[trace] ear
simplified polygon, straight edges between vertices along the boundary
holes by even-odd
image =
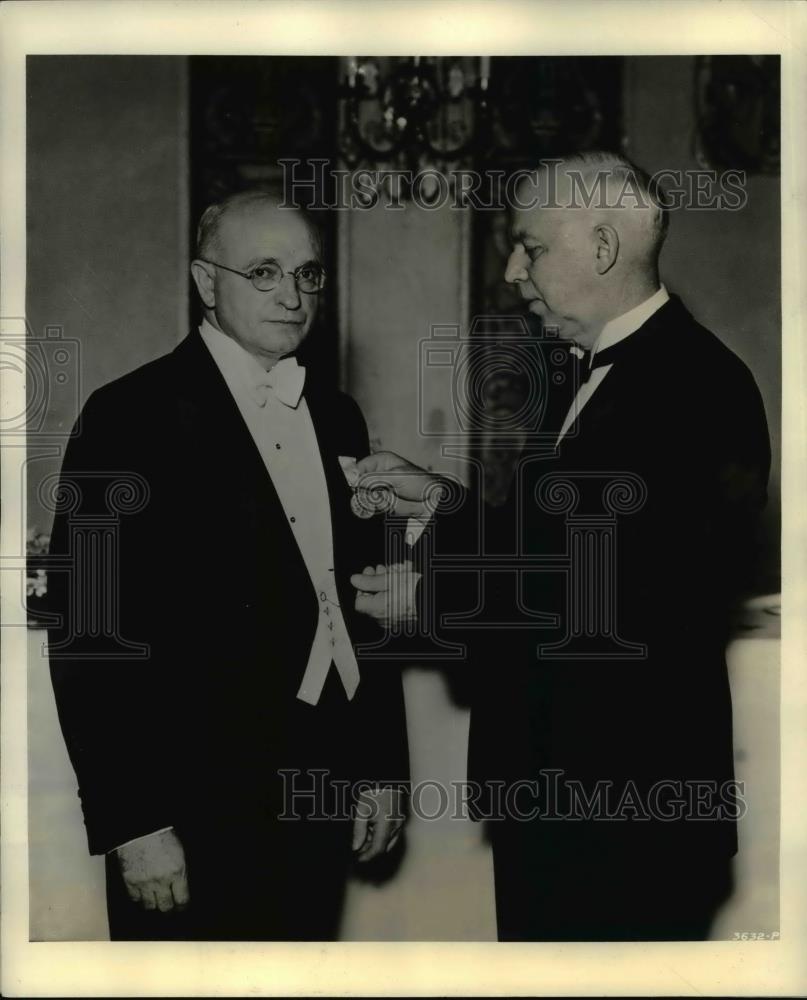
[[[613,226],[603,223],[595,227],[596,272],[601,275],[607,273],[617,260],[619,251],[619,235]]]
[[[192,275],[201,299],[206,308],[211,309],[215,308],[215,303],[214,280],[213,275],[205,263],[195,258],[191,263],[190,267]]]

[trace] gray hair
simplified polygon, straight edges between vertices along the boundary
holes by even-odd
[[[651,252],[657,258],[667,234],[669,223],[669,213],[664,202],[664,194],[656,180],[622,154],[601,150],[576,153],[562,157],[559,167],[565,172],[579,172],[582,177],[589,178],[595,175],[604,178],[607,183],[620,185],[623,193],[630,184],[631,194],[649,210],[647,230]]]

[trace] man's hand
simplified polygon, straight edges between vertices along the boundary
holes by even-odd
[[[363,573],[351,575],[350,581],[357,591],[355,606],[356,611],[372,617],[385,627],[405,621],[414,621],[417,616],[415,596],[416,587],[422,575],[413,571],[411,560],[388,567],[379,564],[375,569],[371,566],[365,567]]]
[[[184,909],[189,901],[189,893],[184,851],[181,843],[173,831],[169,830],[150,835],[118,848],[117,852],[124,882],[128,893],[133,902],[139,903],[147,910],[158,909],[163,912]]]
[[[378,452],[360,459],[347,475],[351,486],[358,490],[360,497],[363,492],[380,494],[387,490],[395,496],[394,513],[400,516],[427,518],[432,514],[445,488],[437,477],[391,452]]]
[[[359,862],[366,862],[382,854],[390,851],[400,837],[404,821],[402,793],[398,789],[387,787],[376,790],[364,790],[359,793],[354,824],[352,847]]]

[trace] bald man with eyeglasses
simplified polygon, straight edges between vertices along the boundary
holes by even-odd
[[[62,729],[78,781],[91,853],[106,855],[108,913],[112,940],[326,940],[335,938],[351,854],[365,863],[392,849],[401,832],[408,765],[401,678],[357,656],[356,645],[378,639],[373,624],[354,611],[350,574],[383,560],[383,530],[377,519],[357,518],[344,467],[369,450],[365,420],[351,398],[319,384],[295,356],[311,330],[326,280],[320,238],[310,220],[262,191],[237,194],[204,211],[192,271],[205,319],[173,352],[92,393],[74,430],[62,467],[62,488],[78,487],[79,506],[56,514],[51,552],[73,558],[74,571],[55,575],[51,592],[62,624],[51,629],[51,670]],[[116,636],[85,634],[81,606],[100,585],[76,560],[82,527],[104,513],[110,481],[122,471],[144,484],[145,502],[120,519],[113,570],[117,584]],[[133,658],[121,658],[119,637],[145,651]]]

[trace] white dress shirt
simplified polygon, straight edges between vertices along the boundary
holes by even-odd
[[[269,473],[317,594],[320,614],[306,669],[296,697],[316,706],[332,663],[336,667],[349,699],[353,697],[360,681],[359,670],[340,605],[335,580],[331,513],[328,489],[314,426],[305,399],[301,396],[305,373],[294,358],[283,359],[269,372],[235,341],[204,320],[200,327],[201,336],[226,382]],[[406,541],[411,545],[425,528],[424,522],[410,517]],[[116,846],[113,850],[174,828],[166,827]]]
[[[307,666],[296,697],[312,705],[317,704],[331,664],[335,664],[348,698],[352,700],[359,683],[359,669],[341,609],[335,580],[331,513],[328,489],[316,435],[306,400],[301,397],[303,377],[295,358],[283,359],[267,373],[259,362],[230,337],[217,330],[205,320],[200,327],[200,333],[231,392],[269,473],[317,594],[320,614]],[[272,381],[281,381],[292,386],[292,396],[282,403],[280,388],[274,389]]]
[[[605,324],[591,352],[591,362],[596,353],[612,346],[635,332],[659,309],[670,299],[666,288],[663,284],[652,296],[629,311],[611,320]],[[561,441],[580,413],[610,371],[612,365],[604,365],[591,371],[588,381],[581,384],[566,416],[558,436],[556,444]]]

